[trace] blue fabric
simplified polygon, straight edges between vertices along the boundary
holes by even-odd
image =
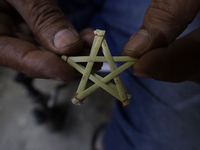
[[[112,110],[112,118],[105,131],[103,142],[105,150],[184,150],[200,150],[200,85],[192,82],[174,83],[170,83],[158,81],[151,79],[146,79],[138,78],[133,76],[130,69],[128,69],[120,75],[127,90],[132,96],[130,104],[124,108],[120,102],[116,100]],[[74,0],[78,3],[86,4],[81,9],[79,8],[75,13],[69,12],[65,12],[68,17],[75,25],[79,29],[89,26],[94,28],[105,29],[106,31],[106,39],[113,55],[121,55],[123,48],[130,36],[136,32],[141,26],[144,14],[151,0],[87,0],[89,1]],[[195,20],[187,29],[183,34],[185,34],[200,26],[200,15],[199,13]],[[87,23],[82,22],[84,16]],[[69,4],[68,7],[72,7]]]

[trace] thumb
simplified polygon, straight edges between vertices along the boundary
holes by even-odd
[[[35,35],[40,41],[43,46],[47,49],[52,51],[58,54],[70,54],[77,53],[77,51],[81,49],[82,45],[82,43],[77,32],[71,24],[71,23],[66,20],[65,16],[58,6],[55,0],[17,0],[19,1],[13,0],[7,0],[20,14],[24,19],[29,26],[32,31]]]
[[[188,1],[182,0],[152,0],[151,4],[150,5],[145,14],[144,18],[143,23],[139,31],[129,39],[129,41],[125,46],[123,53],[123,55],[127,55],[135,57],[140,57],[144,54],[152,49],[158,48],[161,47],[165,47],[170,43],[175,40],[177,36],[181,34],[184,31],[188,24],[192,22],[197,13],[200,8],[200,1],[198,0],[192,0]]]
[[[199,83],[200,75],[200,58],[199,60],[200,52],[200,27],[189,34],[173,42],[166,48],[159,48],[152,50],[149,52],[143,55],[133,67],[133,72],[136,76],[143,77],[151,77],[157,80],[159,80],[171,82],[180,82],[188,80],[193,81],[198,81]]]

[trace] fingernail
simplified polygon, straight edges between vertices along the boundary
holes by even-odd
[[[144,48],[145,49],[148,45],[150,40],[150,37],[148,31],[144,29],[140,29],[130,40],[125,46],[125,50],[136,51],[134,52],[138,51],[136,52],[142,52]]]
[[[57,33],[56,34],[54,38],[54,46],[58,49],[60,49],[68,46],[78,41],[79,39],[78,35],[74,34],[76,33],[74,32],[70,29],[66,29],[62,30]]]
[[[141,72],[136,71],[132,73],[134,74],[134,75],[138,77],[146,78],[150,78],[150,76],[148,76],[148,75]]]

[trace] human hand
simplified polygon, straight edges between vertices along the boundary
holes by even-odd
[[[200,70],[199,72],[200,64],[200,28],[181,38],[177,40],[175,40],[185,29],[193,20],[200,8],[200,0],[192,0],[188,1],[184,0],[152,0],[151,4],[145,14],[142,26],[140,30],[136,34],[131,37],[129,41],[125,46],[123,53],[123,55],[127,55],[139,58],[138,62],[132,67],[133,72],[136,76],[143,77],[151,77],[157,80],[167,81],[172,82],[180,82],[188,80],[195,81],[199,82],[200,78]]]
[[[76,75],[76,71],[70,66],[66,63],[60,59],[59,55],[65,54],[66,55],[71,55],[79,53],[82,49],[84,42],[86,45],[90,44],[93,37],[91,30],[85,30],[80,36],[71,24],[66,19],[64,15],[57,5],[55,1],[56,0],[0,0],[0,65],[15,69],[20,72],[22,72],[31,77],[44,78],[49,78],[67,82],[71,81]],[[17,11],[26,23],[19,22],[17,15]],[[33,36],[29,36],[32,34]]]

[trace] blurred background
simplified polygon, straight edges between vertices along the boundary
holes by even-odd
[[[73,150],[90,150],[93,136],[97,128],[108,121],[111,117],[110,110],[114,98],[102,89],[99,89],[94,93],[85,99],[83,106],[76,106],[71,103],[71,99],[76,91],[81,78],[79,77],[71,83],[65,84],[53,80],[37,79],[33,80],[8,68],[0,67],[0,150],[64,150],[68,149]],[[94,83],[90,82],[87,84],[91,85]]]

